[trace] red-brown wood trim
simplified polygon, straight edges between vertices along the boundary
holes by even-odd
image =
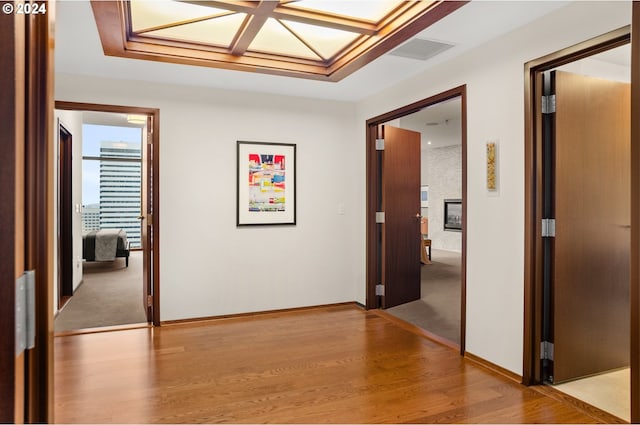
[[[152,220],[153,234],[153,286],[153,322],[154,326],[160,326],[160,270],[159,266],[160,256],[160,214],[159,179],[160,149],[159,145],[160,135],[160,110],[156,108],[139,107],[118,105],[109,105],[89,103],[61,101],[55,101],[55,108],[63,110],[88,111],[123,113],[129,113],[153,116],[153,142],[154,146],[153,165],[153,180],[152,185],[154,205]]]
[[[23,201],[19,195],[22,183],[18,181],[19,176],[24,175],[22,154],[19,150],[20,142],[24,137],[24,49],[25,41],[23,15],[5,15],[0,18],[0,61],[3,65],[3,70],[0,74],[0,91],[3,95],[3,99],[0,103],[0,113],[6,126],[0,134],[0,211],[0,250],[3,254],[3,259],[0,263],[0,298],[3,302],[0,312],[0,353],[0,423],[10,423],[23,421],[22,414],[16,415],[17,411],[22,409],[24,400],[21,394],[23,393],[19,362],[24,360],[16,358],[15,348],[15,280],[24,270],[23,247],[16,242],[24,236],[19,230],[24,227],[21,218],[24,211]]]
[[[269,15],[276,7],[278,3],[276,2],[264,2],[262,1],[257,3],[257,5],[253,11],[251,18],[245,21],[246,25],[243,25],[237,35],[237,38],[230,47],[230,54],[237,56],[243,55],[246,51],[269,17]]]
[[[640,67],[640,2],[634,1],[632,5],[631,58],[631,185],[631,253],[630,288],[631,338],[630,342],[631,380],[631,423],[640,423],[640,165],[640,118]]]
[[[541,383],[539,364],[539,357],[541,312],[542,272],[541,246],[542,242],[540,224],[542,218],[539,200],[541,195],[542,168],[541,159],[542,152],[539,120],[536,119],[541,107],[536,95],[539,91],[539,74],[543,72],[628,43],[631,41],[630,25],[621,28],[528,62],[524,65],[525,129],[525,204],[524,289],[523,370],[522,384],[529,385]],[[637,333],[639,328],[634,329],[632,325],[631,334]],[[632,222],[632,236],[635,229]],[[632,176],[634,171],[634,166],[632,166]],[[634,263],[632,255],[632,268]]]
[[[310,310],[330,310],[336,308],[350,307],[361,309],[362,307],[358,302],[342,302],[323,305],[317,305],[311,306],[290,308],[271,310],[233,314],[195,318],[181,319],[165,321],[162,321],[162,326],[191,325],[195,323],[204,323],[212,321],[217,321],[229,319],[245,318],[249,318],[258,316],[262,317],[266,315],[278,315],[294,313]]]
[[[54,120],[53,116],[54,66],[54,38],[55,2],[46,2],[47,14],[29,15],[26,19],[27,49],[26,88],[26,110],[30,112],[25,117],[25,270],[35,270],[36,316],[35,347],[26,353],[26,388],[25,421],[32,423],[53,421],[53,311],[54,183]]]
[[[367,210],[366,235],[366,309],[372,309],[377,308],[377,298],[375,294],[376,279],[378,267],[376,222],[375,215],[378,203],[378,155],[375,144],[378,125],[417,112],[426,107],[457,97],[461,98],[462,178],[462,199],[463,219],[461,270],[461,297],[460,354],[464,356],[466,344],[466,277],[467,215],[467,118],[466,85],[462,85],[369,119],[366,122],[366,167],[367,195],[366,206]]]
[[[375,220],[375,212],[377,211],[378,199],[378,183],[379,175],[377,153],[375,145],[377,130],[376,125],[367,123],[366,128],[366,173],[367,177],[366,202],[367,219],[366,224],[366,294],[365,308],[372,309],[378,308],[376,292],[378,260],[377,259],[377,228]]]
[[[63,337],[68,336],[79,335],[109,332],[136,329],[149,328],[153,326],[148,323],[143,323],[141,324],[136,324],[120,325],[108,326],[92,328],[88,328],[77,330],[73,330],[57,332],[55,333],[55,337]]]
[[[469,352],[465,352],[464,357],[494,372],[498,373],[511,380],[518,383],[522,382],[522,377],[519,375],[509,370],[488,361],[487,360]]]
[[[538,256],[534,249],[540,246],[539,240],[536,236],[537,222],[540,212],[536,210],[539,188],[537,184],[537,177],[541,174],[536,168],[542,165],[536,155],[539,149],[535,148],[540,144],[536,141],[537,133],[533,131],[534,121],[533,116],[536,106],[532,103],[534,98],[531,91],[534,86],[533,82],[534,76],[531,70],[531,66],[527,64],[524,72],[525,88],[525,119],[524,123],[525,131],[525,164],[524,168],[525,174],[525,243],[524,252],[525,256],[524,285],[524,304],[523,384],[531,385],[537,382],[534,377],[539,375],[537,364],[534,360],[538,358],[536,346],[533,342],[541,337],[536,337],[539,319],[536,321],[537,315],[532,314],[538,304],[538,299],[535,292],[541,284],[535,284],[537,267],[535,267]]]
[[[467,237],[468,233],[467,220],[468,211],[467,194],[467,166],[468,162],[467,157],[467,96],[466,85],[459,87],[460,91],[461,105],[461,125],[462,151],[461,155],[462,171],[462,228],[464,229],[462,233],[461,273],[461,310],[460,333],[460,352],[462,356],[466,353],[466,312],[467,286],[466,282],[467,272]]]

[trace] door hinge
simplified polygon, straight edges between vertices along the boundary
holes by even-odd
[[[15,305],[15,354],[18,356],[27,349],[35,348],[35,271],[26,271],[26,272],[16,280]]]
[[[153,305],[153,297],[152,295],[148,295],[147,298],[147,307],[152,307]]]
[[[557,96],[553,95],[542,96],[542,113],[544,114],[548,114],[555,113],[556,111],[556,97]]]
[[[376,212],[376,224],[381,224],[385,223],[385,212],[381,211],[377,211],[379,212]]]
[[[540,350],[540,354],[541,360],[549,360],[553,361],[554,359],[554,345],[552,342],[546,341],[542,341],[541,344]]]
[[[556,235],[556,224],[555,219],[542,219],[542,237],[555,237]]]
[[[384,147],[385,143],[384,139],[376,139],[376,144],[375,144],[377,152],[378,151],[384,151]]]
[[[377,284],[376,287],[376,296],[383,296],[385,295],[385,291],[384,286],[383,284]]]

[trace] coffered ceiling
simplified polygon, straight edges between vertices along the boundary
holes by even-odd
[[[183,86],[203,87],[278,94],[321,99],[356,101],[367,97],[459,55],[519,27],[526,25],[557,9],[569,5],[568,1],[471,1],[408,39],[399,46],[369,62],[338,81],[298,78],[255,72],[241,72],[232,67],[218,68],[173,62],[165,58],[154,60],[142,60],[148,57],[135,51],[127,51],[132,56],[118,57],[106,49],[101,39],[91,1],[86,0],[57,0],[56,5],[56,30],[55,69],[59,79],[66,75],[72,81],[83,76],[157,83],[178,87]],[[435,43],[448,48],[442,49],[436,48],[430,56],[419,59],[411,55],[395,54],[416,45],[419,49],[437,47]],[[116,19],[117,25],[111,33],[123,32],[120,22]],[[358,2],[362,0],[333,1],[336,4]],[[117,8],[111,9],[117,19],[119,12]],[[124,39],[121,33],[119,40],[122,44]],[[101,1],[106,4],[115,2]],[[333,10],[338,14],[346,13]]]
[[[211,0],[201,1],[147,0],[122,0],[112,1],[92,0],[92,7],[104,51],[107,55],[289,76],[321,80],[338,81],[410,38],[430,25],[465,5],[466,1],[438,1],[366,0],[351,1],[319,0],[272,0],[250,1]]]

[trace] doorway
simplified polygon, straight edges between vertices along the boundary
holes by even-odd
[[[464,224],[466,220],[466,86],[459,87],[371,119],[367,121],[367,177],[368,181],[367,208],[367,308],[382,308],[392,315],[422,328],[427,336],[454,347],[464,354],[466,272],[465,237]],[[388,146],[395,141],[397,130],[417,134],[422,165],[418,164],[417,180],[411,176],[412,188],[406,188],[408,168],[403,166],[394,170]],[[405,219],[408,233],[401,239],[395,217],[396,201],[392,201],[389,194],[399,190],[400,184],[390,187],[394,180],[403,182],[401,191],[409,190],[409,198],[416,200],[407,211],[398,213]],[[438,164],[447,167],[445,159],[435,156],[437,151],[458,157],[449,164],[455,170],[447,170],[457,175],[450,184],[432,178],[429,185],[428,170]],[[444,218],[445,201],[456,201],[456,208],[460,208],[459,229],[445,231]],[[458,126],[457,146],[425,137]],[[402,249],[403,255],[412,255],[408,263],[398,269],[394,263]],[[454,273],[453,288],[444,281]],[[441,320],[438,309],[448,315],[450,320]],[[400,290],[412,296],[399,298],[395,296]],[[416,251],[406,249],[409,243]],[[444,271],[445,278],[435,270]],[[396,177],[389,182],[389,174]],[[433,161],[428,158],[431,149]]]
[[[528,97],[527,168],[536,171],[527,176],[527,241],[526,273],[527,279],[525,329],[534,338],[525,344],[524,383],[547,383],[559,391],[611,414],[616,418],[630,421],[630,281],[629,274],[630,252],[630,183],[630,71],[629,28],[625,28],[527,64],[530,88]]]
[[[104,330],[151,324],[159,325],[158,175],[159,158],[157,154],[159,110],[147,108],[56,102],[56,114],[71,122],[78,130],[81,150],[77,151],[74,166],[81,171],[76,176],[76,197],[74,242],[77,246],[75,254],[80,272],[76,282],[72,299],[59,313],[55,322],[55,332],[72,333],[98,328]],[[95,313],[89,321],[85,318],[87,308]]]

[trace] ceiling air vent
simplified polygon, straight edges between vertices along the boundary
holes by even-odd
[[[425,61],[450,48],[454,45],[445,43],[422,39],[414,38],[389,53],[391,55]]]

